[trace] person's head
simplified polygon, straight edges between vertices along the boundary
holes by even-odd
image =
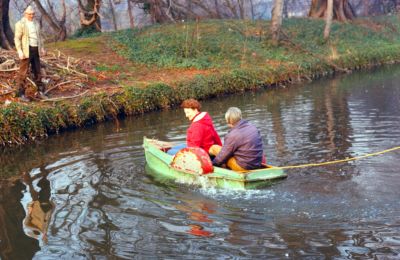
[[[24,12],[24,16],[28,21],[32,21],[34,18],[35,12],[32,6],[29,5],[25,10]]]
[[[201,105],[197,100],[193,99],[187,99],[182,102],[181,106],[184,110],[185,116],[190,120],[192,120],[201,110]]]
[[[242,114],[240,109],[236,107],[230,107],[225,114],[225,118],[227,123],[230,127],[232,127],[238,122],[242,119]]]

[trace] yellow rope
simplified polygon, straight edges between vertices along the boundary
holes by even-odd
[[[389,149],[374,153],[364,155],[356,157],[339,160],[325,162],[319,163],[314,163],[299,165],[288,166],[276,167],[273,168],[277,169],[290,169],[299,168],[314,167],[319,166],[328,165],[346,162],[351,161],[353,161],[365,158],[382,154],[400,149],[400,146],[398,146]]]

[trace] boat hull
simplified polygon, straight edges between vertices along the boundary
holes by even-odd
[[[178,182],[209,187],[214,187],[226,189],[237,189],[241,190],[246,189],[255,189],[269,186],[273,181],[286,178],[287,174],[281,169],[272,167],[268,168],[251,171],[244,173],[237,172],[227,169],[219,167],[214,167],[214,172],[209,174],[201,175],[176,169],[170,166],[174,156],[169,155],[156,146],[152,140],[145,137],[143,144],[147,164],[148,172],[154,176],[157,180],[174,180]]]

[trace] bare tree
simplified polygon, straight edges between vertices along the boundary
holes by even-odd
[[[362,11],[361,13],[366,16],[371,15],[380,15],[390,13],[399,12],[400,10],[400,1],[398,0],[359,0],[358,5],[362,5]]]
[[[150,16],[153,23],[164,23],[174,21],[174,20],[171,16],[171,11],[174,7],[172,6],[173,0],[166,0],[168,1],[162,0],[131,0],[131,2],[136,4],[141,5],[144,11],[149,13]]]
[[[250,0],[250,5],[251,15],[251,19],[254,20],[255,18],[255,13],[253,0]]]
[[[284,4],[283,1],[285,0],[274,0],[274,4],[272,12],[271,29],[272,40],[274,45],[277,45],[279,41],[281,28],[282,24],[283,4]]]
[[[200,17],[217,19],[224,18],[229,18],[244,19],[248,17],[253,18],[256,16],[255,11],[256,7],[260,2],[254,3],[257,1],[249,0],[193,0],[131,0],[131,2],[142,6],[151,16],[153,22],[158,23],[171,22],[183,19],[196,19]]]
[[[285,0],[285,7],[283,8],[286,8],[285,12],[287,12],[287,17],[298,16],[303,16],[307,15],[310,8],[311,0]]]
[[[237,9],[237,5],[230,0],[225,0],[223,3],[223,4],[232,14],[234,18],[239,18],[238,10]]]
[[[240,18],[243,19],[245,18],[245,9],[243,0],[237,0],[238,9],[239,9]]]
[[[218,0],[214,0],[214,3],[211,2],[210,4],[205,1],[199,0],[192,0],[191,3],[191,9],[190,11],[192,16],[195,17],[201,16],[205,17],[214,18],[222,18],[221,10],[221,6]],[[205,13],[202,15],[199,14],[200,10],[202,10],[200,11]],[[194,11],[194,10],[198,10],[199,11]]]
[[[355,18],[355,13],[349,1],[350,0],[334,0],[333,3],[333,19],[340,21],[346,21],[351,20]],[[326,14],[328,6],[327,0],[312,0],[310,9],[309,14],[310,17],[318,18],[322,18],[326,17]]]
[[[13,33],[10,26],[9,13],[9,4],[10,0],[0,0],[0,43],[1,47],[7,49],[11,49],[14,45],[13,39],[14,37]]]
[[[216,13],[216,18],[221,18],[220,9],[219,1],[218,0],[214,0],[215,9]]]
[[[53,30],[58,34],[56,39],[59,40],[65,40],[67,36],[67,32],[65,22],[66,24],[66,7],[65,0],[61,0],[62,11],[62,15],[60,19],[57,19],[57,17],[55,13],[53,4],[51,4],[49,0],[47,0],[47,4],[49,8],[49,11],[46,11],[42,4],[39,0],[33,0],[33,1],[36,5],[42,16]]]
[[[288,18],[289,17],[288,10],[288,1],[286,1],[284,0],[283,3],[283,11],[282,15],[284,18]]]
[[[369,2],[371,1],[365,0],[362,1],[363,9],[363,15],[368,16],[369,14],[369,7],[370,3]]]

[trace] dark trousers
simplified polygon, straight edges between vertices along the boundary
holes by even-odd
[[[24,94],[26,88],[25,84],[25,80],[28,74],[29,69],[29,65],[31,65],[31,69],[34,77],[33,80],[38,87],[38,91],[43,91],[43,87],[41,83],[41,69],[40,60],[38,47],[35,47],[29,46],[29,58],[20,60],[20,68],[19,72],[17,76],[17,84],[18,90],[17,95],[19,96]]]

